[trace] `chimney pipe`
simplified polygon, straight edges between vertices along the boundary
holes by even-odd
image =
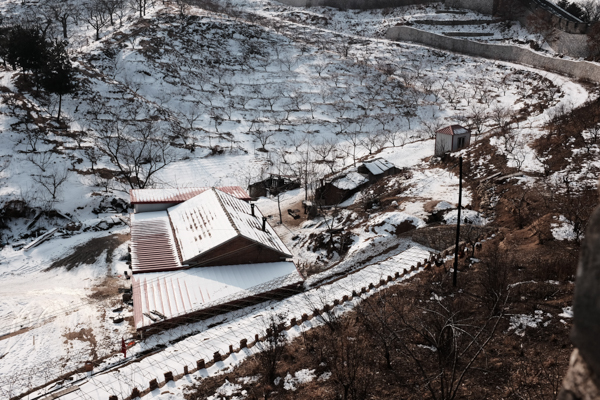
[[[262,230],[265,231],[266,231],[266,225],[267,217],[263,217],[263,223]]]
[[[251,205],[251,215],[254,216],[255,216],[254,210],[255,206],[255,204],[253,203],[249,204]]]

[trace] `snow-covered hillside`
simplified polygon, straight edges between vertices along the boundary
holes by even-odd
[[[126,236],[119,244],[70,270],[62,266],[46,271],[53,262],[78,254],[90,240],[127,234],[128,189],[147,179],[147,187],[177,187],[239,185],[244,187],[274,172],[308,180],[309,197],[316,181],[366,158],[383,157],[412,172],[409,179],[387,182],[390,188],[403,187],[403,192],[388,201],[386,208],[372,208],[365,214],[351,208],[370,192],[361,192],[330,216],[298,225],[276,227],[300,264],[334,265],[341,271],[382,261],[415,244],[407,240],[399,247],[396,228],[407,221],[415,228],[422,228],[431,213],[424,205],[434,199],[456,207],[458,177],[429,162],[434,150],[434,132],[442,126],[454,123],[477,125],[475,141],[508,119],[520,127],[519,151],[506,153],[506,143],[497,138],[493,145],[519,170],[535,172],[544,169],[527,146],[542,134],[542,127],[558,110],[583,104],[590,97],[585,86],[557,75],[520,66],[467,57],[381,39],[384,28],[400,19],[409,19],[425,11],[418,7],[398,8],[391,16],[381,12],[340,12],[329,8],[297,9],[266,0],[219,1],[222,13],[189,6],[182,15],[175,3],[153,3],[143,19],[133,9],[126,12],[123,23],[105,27],[98,42],[94,40],[95,32],[81,21],[71,27],[70,51],[81,85],[76,94],[63,99],[62,123],[55,122],[57,98],[29,86],[22,73],[0,65],[0,167],[0,200],[6,211],[0,235],[0,320],[0,375],[28,377],[3,381],[0,397],[24,392],[80,367],[84,361],[101,359],[119,351],[122,337],[131,337],[134,332],[127,320],[113,324],[114,318],[129,318],[132,310],[120,307],[118,288],[130,285],[123,275],[127,251]],[[118,158],[108,156],[115,136],[124,134],[135,152],[142,143],[161,142],[164,153],[157,164],[139,163],[141,181],[121,172]],[[316,245],[314,237],[323,236],[334,226],[344,226],[349,231],[347,252],[342,253],[338,242],[328,251]],[[142,342],[131,349],[133,356],[174,339],[182,333],[178,331],[150,343]],[[2,13],[15,18],[38,4],[2,3]],[[302,189],[282,195],[283,210],[297,206],[308,195]],[[29,251],[22,247],[56,226],[61,228],[50,240]],[[257,202],[264,214],[278,215],[276,199],[262,198]],[[64,183],[48,186],[47,176],[64,176]],[[476,120],[482,110],[491,111],[492,117]],[[471,203],[472,194],[465,191],[463,205]],[[108,358],[103,365],[116,361],[119,355]]]

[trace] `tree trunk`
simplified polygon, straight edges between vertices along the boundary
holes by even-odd
[[[62,103],[62,94],[59,94],[59,104],[57,117],[56,122],[59,123],[60,123],[60,119]]]
[[[64,17],[61,21],[62,26],[63,30],[63,35],[64,39],[66,39],[68,38],[67,29],[67,19],[65,18]]]

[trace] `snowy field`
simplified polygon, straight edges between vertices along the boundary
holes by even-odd
[[[126,213],[118,205],[128,201],[129,182],[118,177],[118,162],[98,150],[111,150],[106,134],[124,132],[134,139],[150,128],[153,138],[168,138],[168,164],[151,175],[149,187],[173,187],[247,185],[272,173],[307,176],[312,182],[364,158],[382,157],[412,172],[402,196],[395,211],[383,214],[373,210],[366,216],[342,208],[330,219],[293,227],[275,226],[299,263],[321,263],[332,267],[331,273],[343,273],[366,261],[378,269],[398,242],[394,229],[406,220],[419,229],[429,215],[423,205],[434,199],[456,208],[458,177],[428,162],[434,151],[433,132],[441,126],[466,121],[482,108],[522,112],[526,119],[519,124],[525,154],[508,155],[526,171],[540,171],[541,166],[526,145],[542,134],[542,125],[559,109],[583,104],[590,96],[585,87],[560,76],[515,65],[467,57],[381,39],[387,25],[429,16],[435,8],[400,7],[387,16],[380,12],[339,12],[332,9],[297,9],[266,0],[237,0],[230,2],[229,14],[190,8],[182,18],[173,4],[155,3],[141,20],[129,9],[120,24],[103,28],[100,41],[94,41],[95,32],[82,22],[70,26],[70,51],[83,83],[76,95],[63,98],[63,125],[56,123],[57,98],[23,88],[19,72],[0,66],[0,165],[8,165],[0,174],[0,203],[25,206],[24,217],[8,219],[6,228],[0,231],[0,242],[7,243],[0,252],[0,352],[1,398],[20,393],[82,366],[83,362],[105,358],[104,367],[119,359],[121,337],[130,338],[134,332],[127,320],[114,324],[113,318],[129,318],[132,310],[120,307],[118,288],[130,285],[123,276],[128,242],[118,245],[109,263],[104,252],[93,262],[68,270],[63,267],[45,271],[52,262],[66,257],[92,239],[128,233]],[[324,235],[330,224],[341,224],[346,217],[353,221],[348,229],[353,242],[345,258],[310,247],[310,234]],[[168,346],[164,357],[178,350],[167,343],[182,333],[175,331],[137,344],[129,351],[134,356],[159,344]],[[16,18],[37,6],[7,1],[0,5],[1,13]],[[40,184],[48,174],[66,176],[54,196]],[[52,239],[30,250],[21,248],[54,227],[62,228]],[[282,195],[284,211],[306,198],[303,189]],[[257,202],[264,214],[277,215],[277,201],[263,197]],[[222,333],[219,327],[185,340],[215,340]],[[50,216],[32,221],[40,210],[56,210],[69,218]],[[240,323],[259,329],[250,316],[237,315]],[[480,127],[483,136],[497,125],[491,118]],[[396,254],[415,245],[407,241],[396,248]],[[463,206],[471,202],[471,193],[463,196]],[[207,325],[189,327],[190,331],[203,331]],[[495,145],[500,153],[506,145],[499,141]],[[345,205],[359,201],[362,192]],[[197,351],[213,351],[214,344]],[[318,22],[325,13],[329,22]],[[534,105],[545,104],[541,112]]]

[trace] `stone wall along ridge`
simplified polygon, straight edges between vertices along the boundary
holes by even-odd
[[[572,77],[578,79],[594,82],[600,82],[600,65],[584,61],[574,61],[544,56],[527,49],[515,46],[482,43],[440,35],[405,26],[396,26],[389,29],[386,33],[386,38],[390,40],[411,42],[452,52],[478,57],[520,64]]]

